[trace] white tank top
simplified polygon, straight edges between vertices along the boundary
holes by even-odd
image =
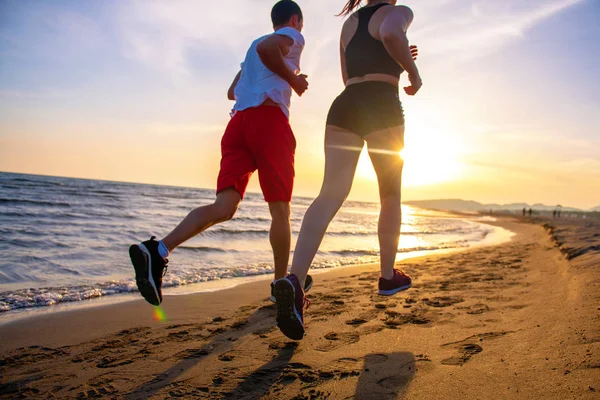
[[[234,111],[240,111],[250,108],[259,106],[268,98],[277,103],[288,118],[291,101],[292,90],[288,82],[287,82],[267,68],[261,61],[256,49],[258,44],[269,35],[265,35],[252,43],[241,66],[241,76],[235,88],[234,93],[236,102],[234,106]],[[298,75],[300,72],[300,57],[305,45],[304,36],[297,30],[290,27],[285,27],[274,32],[274,34],[283,35],[291,38],[294,42],[290,49],[289,53],[284,57],[288,67]]]

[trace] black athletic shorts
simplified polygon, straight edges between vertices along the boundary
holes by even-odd
[[[402,106],[400,101],[397,87],[384,82],[374,81],[369,81],[350,85],[338,96],[331,106],[327,119],[327,124],[348,130],[362,137],[377,131],[404,125],[404,116]]]

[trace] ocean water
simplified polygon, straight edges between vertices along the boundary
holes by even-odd
[[[25,308],[48,306],[137,291],[128,255],[128,247],[153,235],[162,238],[193,208],[210,203],[215,198],[212,190],[52,177],[6,173],[0,173],[0,313]],[[270,219],[268,209],[260,194],[249,193],[233,220],[212,228],[191,240],[171,254],[168,274],[164,278],[164,287],[176,287],[202,282],[273,273],[272,256],[268,238]],[[347,202],[332,223],[314,263],[314,268],[325,268],[378,261],[377,223],[379,206],[375,203],[361,202]],[[494,229],[482,223],[403,206],[403,225],[398,255],[425,250],[432,251],[472,246],[484,240]],[[308,198],[296,197],[293,202],[292,225],[295,240],[305,211],[312,201]]]

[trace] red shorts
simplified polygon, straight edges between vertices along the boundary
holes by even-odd
[[[221,143],[222,156],[217,185],[217,193],[232,186],[243,198],[250,178],[254,171],[258,170],[260,185],[266,202],[291,201],[294,179],[294,162],[296,142],[287,117],[279,107],[271,106],[261,106],[237,112],[228,124]]]

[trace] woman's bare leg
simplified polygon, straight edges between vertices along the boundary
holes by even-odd
[[[292,263],[291,273],[297,276],[302,286],[312,262],[317,252],[329,224],[350,192],[361,150],[364,145],[364,140],[357,135],[337,127],[327,126],[325,141],[325,171],[323,184],[319,195],[308,209],[304,217],[296,246]]]
[[[403,162],[399,153],[403,149],[404,135],[404,126],[387,129],[369,134],[364,138],[367,142],[370,157],[377,175],[379,187],[381,207],[378,225],[378,234],[380,249],[381,277],[388,279],[392,278],[399,241],[401,225],[401,189]]]

